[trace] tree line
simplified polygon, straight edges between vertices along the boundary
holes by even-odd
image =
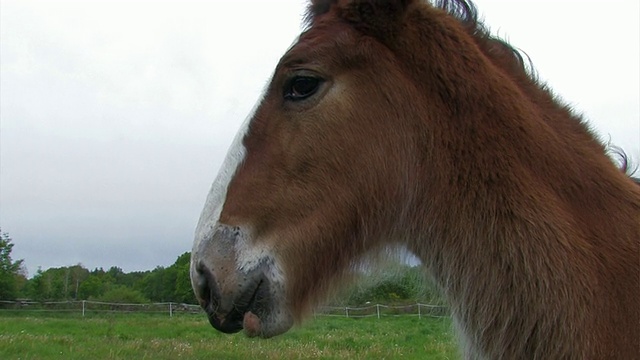
[[[23,260],[12,261],[11,252],[14,245],[9,235],[0,231],[0,300],[15,300],[19,299],[41,301],[88,300],[123,303],[172,302],[178,303],[198,304],[191,287],[189,274],[190,260],[190,253],[186,252],[177,257],[176,261],[169,267],[159,266],[152,270],[125,273],[121,268],[114,266],[106,270],[99,268],[89,270],[80,264],[44,270],[39,269],[33,277],[28,279],[23,265]],[[384,272],[376,271],[364,271],[355,276],[352,285],[339,292],[329,301],[333,304],[346,305],[364,304],[368,302],[401,303],[417,301],[435,303],[442,303],[437,291],[433,289],[425,279],[422,269],[404,264],[387,265]]]
[[[39,268],[34,276],[28,279],[23,260],[13,260],[11,254],[14,244],[9,235],[0,231],[0,300],[15,300],[19,299],[39,301],[92,300],[111,302],[141,303],[154,302],[171,302],[197,304],[190,285],[189,272],[190,253],[186,252],[177,257],[176,261],[169,267],[159,266],[152,270],[125,273],[121,268],[114,266],[106,270],[99,268],[89,270],[80,264],[43,270]]]

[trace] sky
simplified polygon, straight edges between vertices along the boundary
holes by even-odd
[[[30,277],[39,269],[80,264],[88,268],[119,266],[127,273],[171,265],[180,254],[191,250],[194,230],[208,191],[234,135],[262,92],[277,62],[299,33],[306,2],[300,0],[278,1],[57,1],[1,0],[0,15],[0,227],[13,238],[13,259],[24,259]],[[640,163],[640,3],[636,0],[588,1],[476,0],[479,11],[491,31],[528,53],[541,79],[585,117],[604,140],[621,147]]]

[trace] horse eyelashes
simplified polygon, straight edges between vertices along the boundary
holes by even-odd
[[[311,96],[316,93],[322,81],[318,78],[309,76],[297,76],[288,81],[284,91],[284,99],[292,101],[298,101],[303,100]]]

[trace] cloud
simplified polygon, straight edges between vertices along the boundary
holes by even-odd
[[[173,2],[141,1],[58,1],[2,0],[0,15],[1,41],[0,114],[0,226],[14,238],[14,259],[24,258],[32,275],[38,265],[44,268],[82,263],[89,268],[119,266],[126,271],[151,269],[157,265],[170,265],[180,253],[190,250],[193,231],[209,186],[237,129],[259,97],[278,60],[299,33],[305,1],[195,1]],[[540,73],[557,93],[587,115],[597,130],[640,160],[639,70],[638,2],[615,1],[615,6],[602,2],[545,2],[477,0],[477,5],[492,27],[530,55]]]

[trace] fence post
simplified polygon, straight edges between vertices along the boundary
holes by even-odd
[[[85,306],[86,300],[83,300],[82,303],[82,317],[86,316],[85,315]]]
[[[172,304],[170,301],[169,306],[169,312],[171,318],[172,316]]]
[[[418,311],[419,319],[421,319],[421,308],[420,303],[417,303],[418,307]]]
[[[379,306],[381,305],[377,304],[376,303],[377,314],[377,318],[380,319],[380,313]]]
[[[345,307],[345,311],[347,319],[349,316],[348,307]]]

